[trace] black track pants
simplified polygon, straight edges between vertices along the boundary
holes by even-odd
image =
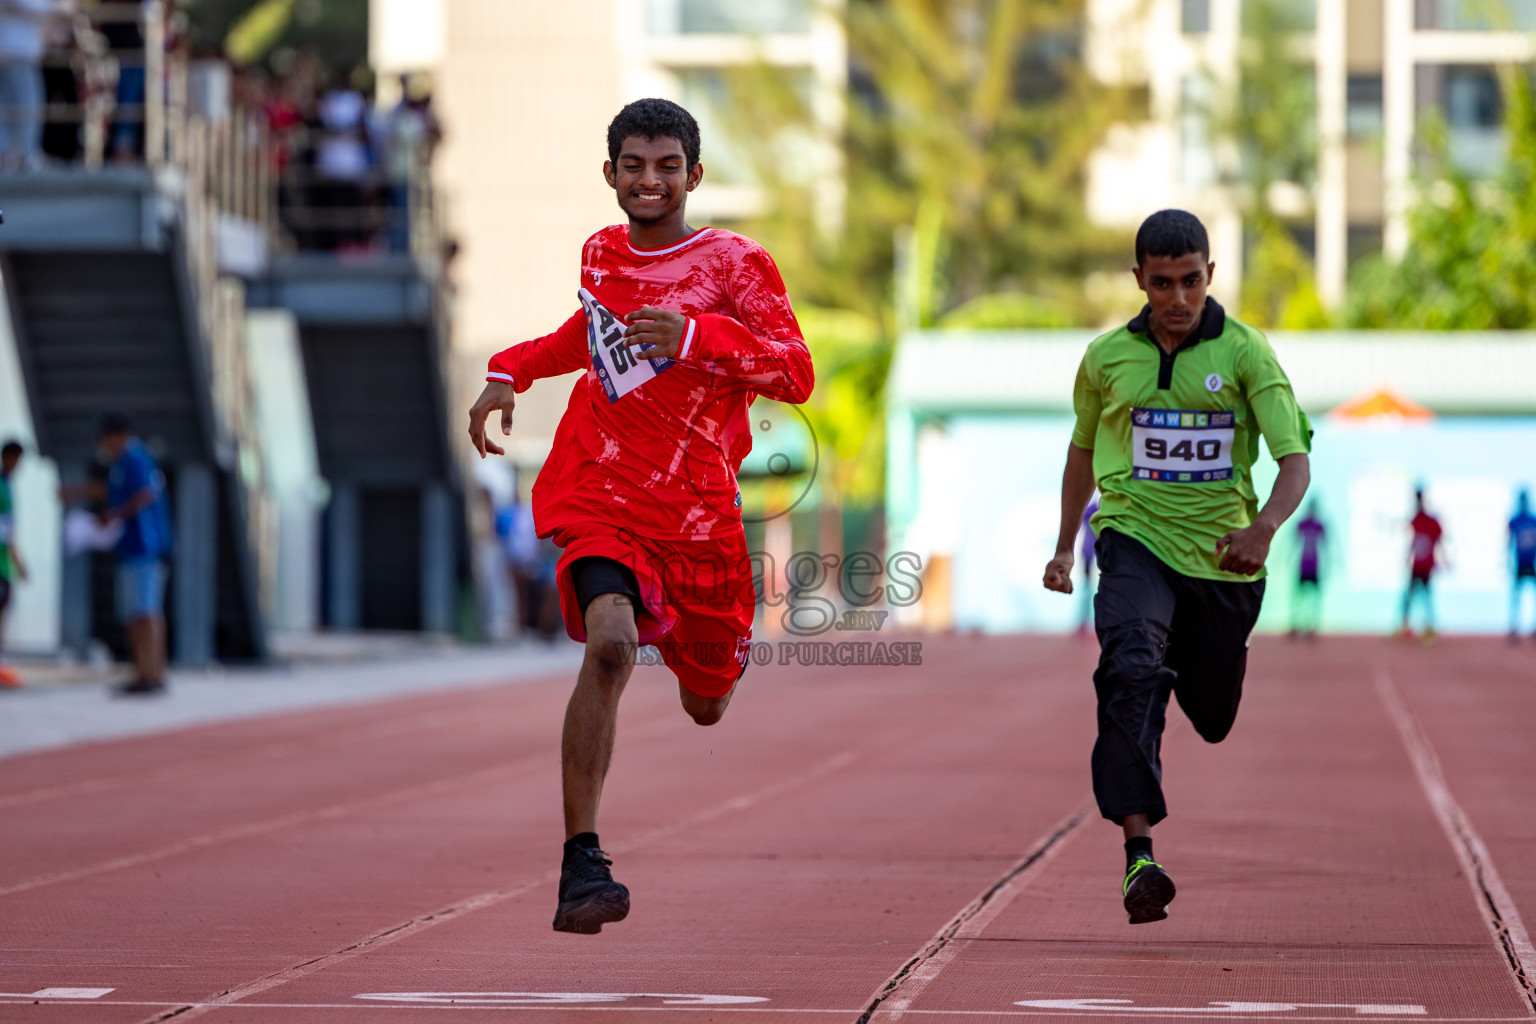
[[[1129,814],[1146,813],[1154,825],[1168,813],[1161,785],[1160,748],[1169,697],[1173,694],[1199,734],[1210,743],[1220,742],[1231,729],[1237,713],[1245,670],[1248,638],[1260,610],[1265,581],[1239,582],[1205,580],[1177,573],[1134,538],[1106,529],[1095,544],[1101,572],[1095,604],[1096,630],[1102,651],[1094,679],[1097,698],[1098,737],[1091,758],[1094,792],[1103,816],[1118,823]]]

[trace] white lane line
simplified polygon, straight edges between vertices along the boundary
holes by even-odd
[[[959,953],[962,940],[979,937],[988,925],[994,921],[1059,851],[1068,837],[1086,820],[1092,805],[1090,801],[1079,807],[1060,822],[999,878],[950,919],[926,945],[883,984],[872,996],[857,1020],[857,1024],[867,1024],[876,1013],[898,1022],[926,987],[931,984]]]
[[[1451,793],[1435,751],[1390,675],[1379,667],[1375,680],[1377,692],[1403,741],[1423,789],[1460,862],[1484,918],[1522,996],[1536,1015],[1536,949],[1484,842]]]
[[[161,847],[77,868],[36,876],[0,886],[0,897],[134,867],[197,850],[288,828],[334,820],[404,802],[505,780],[548,765],[553,754],[541,752],[521,758],[433,781],[400,788],[357,800],[289,814],[190,837]],[[664,734],[678,728],[675,722],[656,720],[644,726],[645,735]],[[633,730],[629,735],[633,736],[641,730]]]
[[[0,885],[0,898],[51,885],[80,880],[101,874],[133,867],[185,853],[290,827],[327,821],[388,805],[395,802],[443,794],[453,790],[501,780],[522,766],[521,761],[473,771],[424,784],[407,787],[364,799],[286,815],[195,836],[161,847],[78,868],[37,876],[6,885]]]
[[[366,1010],[376,1012],[387,1010],[442,1010],[461,1013],[475,1011],[508,1014],[509,1006],[358,1003],[278,1003],[210,1001],[179,1004],[148,1000],[102,1000],[89,1001],[54,1000],[46,1005],[145,1007],[185,1006],[189,1009],[219,1009],[237,1005],[244,1010]],[[748,1006],[549,1006],[534,1007],[539,1014],[555,1012],[604,1013],[692,1013],[725,1014],[835,1015],[845,1017],[859,1012],[858,1008],[799,1008]],[[1028,1019],[1049,1018],[1107,1019],[1104,1012],[1006,1008],[993,1010],[917,1009],[904,1011],[911,1015],[932,1018],[954,1017],[965,1018],[983,1017]],[[1149,1019],[1184,1019],[1193,1020],[1230,1019],[1248,1021],[1346,1021],[1363,1019],[1353,1014],[1341,1016],[1235,1013],[1229,1014],[1170,1010],[1166,1012],[1138,1014]],[[1499,1017],[1373,1016],[1364,1019],[1383,1022],[1400,1021],[1404,1024],[1523,1024],[1529,1017]],[[0,1001],[0,1006],[17,1004]]]
[[[394,926],[342,948],[218,994],[213,1001],[181,1003],[143,1023],[154,1024],[174,1018],[182,1021],[199,1015],[211,1007],[227,1005],[328,968],[475,911],[496,905],[557,882],[560,869],[553,869],[508,888],[486,892]],[[651,830],[609,847],[611,853],[622,853],[730,813],[749,808],[806,783],[847,767],[869,752],[904,739],[912,730],[906,726],[856,751],[844,752],[816,763],[805,770],[751,792],[727,800],[695,814]]]

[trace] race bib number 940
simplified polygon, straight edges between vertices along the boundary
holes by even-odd
[[[613,403],[673,365],[673,359],[645,359],[639,351],[624,344],[625,323],[620,317],[605,307],[586,289],[582,288],[578,293],[587,320],[590,359],[609,401]]]
[[[1161,410],[1134,408],[1132,412],[1133,456],[1133,477],[1138,479],[1182,483],[1203,483],[1229,480],[1232,476],[1232,449],[1235,437],[1234,414],[1228,411]]]

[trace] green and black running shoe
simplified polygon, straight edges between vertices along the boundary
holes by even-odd
[[[1176,888],[1172,879],[1160,865],[1144,855],[1138,857],[1129,868],[1122,887],[1125,908],[1129,915],[1129,924],[1148,923],[1167,919],[1167,907],[1176,895]]]

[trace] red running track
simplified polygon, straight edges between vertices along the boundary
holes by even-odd
[[[1369,639],[1255,643],[1243,713],[1225,744],[1205,746],[1175,711],[1164,752],[1172,816],[1157,832],[1158,852],[1181,886],[1168,922],[1130,928],[1119,905],[1120,843],[1087,800],[1094,646],[1069,639],[925,639],[922,667],[752,670],[723,724],[702,730],[683,717],[664,669],[639,669],[626,696],[601,833],[635,899],[631,919],[590,938],[550,931],[559,850],[558,727],[570,680],[557,679],[271,717],[11,758],[0,763],[0,993],[0,1022],[148,1022],[647,1022],[1202,1020],[1527,1021],[1536,1015],[1515,968],[1536,969],[1524,922],[1536,922],[1536,650],[1455,639],[1426,650]]]

